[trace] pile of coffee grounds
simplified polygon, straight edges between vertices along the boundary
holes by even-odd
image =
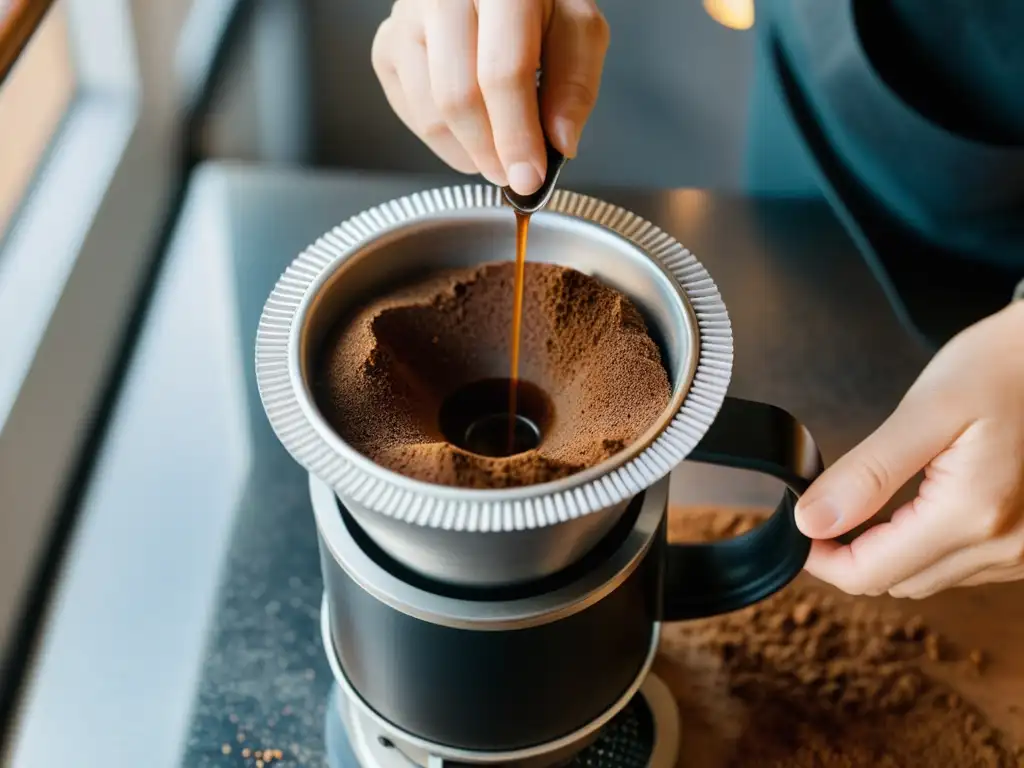
[[[755,768],[917,768],[946,766],[958,768],[1019,768],[1024,765],[1024,751],[1014,750],[967,700],[923,671],[930,664],[966,664],[982,675],[985,655],[978,649],[962,651],[931,630],[922,619],[876,610],[869,601],[848,598],[804,576],[794,584],[763,603],[721,618],[668,626],[657,670],[679,697],[685,739],[690,737],[703,762],[691,762],[692,750],[679,761],[681,766]],[[731,537],[755,525],[757,519],[724,512],[705,512],[699,515],[672,518],[671,535],[676,540],[697,541]]]
[[[495,488],[529,485],[567,476],[600,463],[640,438],[664,410],[670,398],[670,383],[659,352],[635,306],[620,293],[575,270],[542,263],[526,263],[519,377],[542,390],[551,402],[539,447],[505,458],[484,457],[459,448],[443,433],[438,414],[448,397],[470,383],[509,376],[514,274],[512,261],[436,274],[374,300],[328,335],[313,385],[321,412],[345,442],[378,464],[417,479],[438,484],[478,488]]]

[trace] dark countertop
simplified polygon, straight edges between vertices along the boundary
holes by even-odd
[[[15,763],[21,768],[74,766],[222,766],[256,764],[241,757],[241,749],[281,749],[285,765],[323,766],[322,723],[330,676],[319,642],[320,576],[305,476],[273,438],[256,395],[253,366],[255,328],[262,305],[278,275],[297,252],[334,224],[373,204],[434,184],[432,180],[271,169],[219,163],[201,167],[194,178],[86,497],[18,726]],[[823,202],[740,199],[690,191],[645,194],[612,190],[600,194],[649,218],[676,236],[703,260],[721,287],[735,327],[736,361],[732,393],[781,405],[805,421],[830,461],[870,431],[891,410],[929,355],[898,322],[869,271]],[[756,504],[766,493],[758,485],[685,467],[674,476],[673,500]]]

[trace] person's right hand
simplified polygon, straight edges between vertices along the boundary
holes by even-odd
[[[608,25],[593,0],[398,0],[376,34],[372,51],[373,66],[392,108],[405,125],[448,165],[465,174],[479,173],[497,186],[510,186],[521,195],[537,191],[546,173],[545,134],[564,156],[575,157],[580,134],[596,100],[609,38]],[[536,88],[536,71],[543,68],[540,100]]]

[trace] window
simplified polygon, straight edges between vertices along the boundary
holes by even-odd
[[[226,23],[232,0],[0,0],[0,78],[6,72],[5,59],[14,65],[0,82],[0,666],[28,628],[25,618],[40,612],[25,600],[35,584],[60,511],[135,308],[183,177],[182,140],[190,99],[207,76],[220,35],[210,25]],[[13,668],[0,667],[0,705],[10,701]],[[182,67],[183,49],[193,64]]]
[[[66,8],[59,2],[44,19],[18,60],[14,64],[0,91],[0,173],[0,241],[26,192],[67,108],[73,93],[74,80],[68,36]],[[0,3],[0,18],[11,19],[13,9],[8,1],[6,8]]]

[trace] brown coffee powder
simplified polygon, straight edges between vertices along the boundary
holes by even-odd
[[[549,395],[553,414],[536,449],[505,458],[490,458],[465,451],[445,437],[438,419],[442,404],[452,393],[475,381],[508,377],[513,293],[514,263],[502,262],[439,274],[376,299],[337,328],[327,341],[315,381],[318,403],[326,419],[348,444],[379,464],[419,480],[448,485],[481,488],[524,486],[567,476],[605,460],[641,437],[668,405],[671,386],[657,346],[649,336],[643,318],[627,298],[593,278],[567,268],[541,263],[526,264],[520,376]]]
[[[1024,765],[1024,752],[1015,752],[966,699],[922,671],[928,663],[957,663],[981,656],[977,651],[962,653],[920,620],[877,611],[865,602],[841,597],[809,580],[801,580],[765,602],[725,617],[667,627],[658,670],[679,697],[685,738],[691,738],[702,761],[692,762],[693,750],[678,765],[705,768],[969,768],[1017,768]],[[674,539],[694,541],[729,537],[752,526],[756,519],[725,512],[711,512],[692,517],[673,516],[671,530]],[[692,734],[687,730],[687,721],[699,724]]]

